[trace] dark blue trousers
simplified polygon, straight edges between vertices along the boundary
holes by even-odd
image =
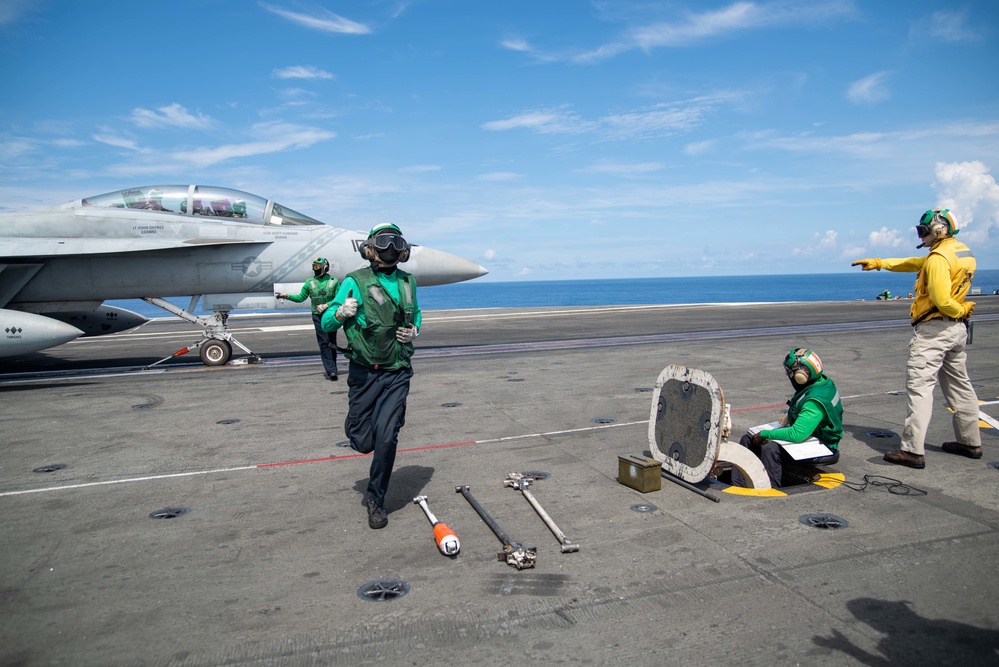
[[[373,454],[369,475],[366,497],[374,500],[379,506],[383,506],[396,456],[399,432],[405,422],[406,405],[413,369],[405,368],[394,371],[378,371],[353,362],[349,364],[348,379],[348,414],[345,428],[351,446],[356,452]]]
[[[314,325],[321,358],[326,374],[329,375],[337,374],[336,359],[336,332],[327,332],[322,329],[321,322],[322,315],[313,313],[312,318]]]
[[[740,444],[748,448],[760,458],[765,468],[773,488],[781,488],[783,464],[782,457],[782,451],[777,442],[767,441],[760,447],[751,445],[751,436],[747,434],[740,439]],[[731,472],[732,486],[746,487],[745,478],[739,470],[733,466]]]

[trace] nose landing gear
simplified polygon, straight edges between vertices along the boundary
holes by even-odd
[[[202,339],[148,366],[149,368],[197,349],[201,360],[207,366],[222,366],[229,362],[232,356],[233,343],[248,354],[247,363],[259,363],[260,358],[229,333],[227,329],[228,311],[216,311],[210,316],[198,316],[161,298],[145,297],[143,300],[185,320],[203,327]],[[194,296],[189,310],[193,310],[199,296]]]

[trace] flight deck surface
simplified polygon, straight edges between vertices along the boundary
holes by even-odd
[[[999,660],[998,551],[999,431],[983,427],[981,461],[945,454],[938,445],[953,438],[949,415],[938,389],[923,471],[889,465],[880,458],[899,444],[906,404],[907,301],[426,312],[414,364],[416,370],[387,503],[389,526],[371,531],[361,502],[370,460],[342,445],[347,393],[344,359],[339,383],[325,380],[308,313],[232,319],[233,330],[264,362],[207,369],[192,355],[143,370],[200,335],[188,323],[157,320],[131,333],[81,340],[0,365],[4,442],[0,479],[4,538],[0,546],[0,664],[138,665],[493,664],[497,662],[623,664],[987,664]],[[767,498],[722,494],[718,503],[664,480],[661,490],[643,494],[616,481],[619,455],[647,454],[651,387],[669,363],[704,370],[714,376],[731,408],[734,440],[751,426],[772,420],[791,392],[780,361],[796,345],[818,352],[843,398],[845,429],[837,471],[853,484],[893,478],[909,488],[834,488]],[[986,416],[999,417],[999,297],[979,297],[968,367]],[[501,542],[454,488],[465,484],[511,536],[538,549],[535,567],[519,571],[496,559]],[[502,484],[510,473],[547,472],[530,489],[580,549],[566,554],[519,492]],[[426,516],[412,498],[422,495],[461,539],[460,555],[441,555]],[[404,582],[405,594],[375,602],[358,590],[376,582]],[[845,526],[820,528],[802,519],[820,514],[842,519]],[[150,517],[170,507],[189,510],[167,520]]]

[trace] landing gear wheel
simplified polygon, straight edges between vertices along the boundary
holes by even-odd
[[[200,350],[200,357],[203,363],[208,366],[218,366],[225,365],[231,357],[232,351],[231,345],[227,341],[223,340],[213,339],[204,344]]]

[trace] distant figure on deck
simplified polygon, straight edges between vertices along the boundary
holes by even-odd
[[[838,446],[843,434],[842,418],[843,412],[840,397],[835,383],[823,373],[823,365],[817,354],[809,349],[797,348],[791,350],[784,359],[783,367],[796,393],[787,401],[788,413],[780,420],[784,427],[773,429],[764,429],[756,434],[748,433],[741,438],[740,444],[750,449],[761,459],[773,488],[782,487],[783,466],[785,457],[790,458],[775,440],[797,443],[803,442],[813,437],[833,451],[833,455],[799,462],[823,465],[837,462],[839,458]],[[747,486],[744,476],[737,467],[733,467],[731,473],[732,485],[742,487]]]
[[[276,293],[275,297],[298,303],[310,299],[312,318],[322,361],[327,380],[338,381],[336,343],[337,333],[323,330],[321,322],[323,314],[334,297],[339,285],[338,280],[329,274],[330,264],[325,257],[317,257],[312,261],[313,276],[305,282],[299,294],[295,295]]]
[[[982,457],[978,399],[967,372],[966,363],[967,325],[976,303],[965,300],[970,290],[976,266],[975,256],[968,247],[954,238],[959,230],[954,215],[945,208],[925,211],[915,229],[922,242],[916,248],[929,247],[928,255],[906,258],[866,258],[852,262],[853,266],[860,265],[864,271],[884,269],[899,272],[916,272],[915,297],[910,310],[913,332],[909,347],[906,382],[907,396],[907,414],[901,439],[901,449],[885,453],[884,461],[917,469],[924,469],[924,443],[932,413],[934,388],[939,379],[945,399],[954,411],[952,425],[957,441],[941,443],[943,451],[975,459]]]
[[[877,296],[877,300],[891,300],[892,296],[889,290],[885,290]]]

